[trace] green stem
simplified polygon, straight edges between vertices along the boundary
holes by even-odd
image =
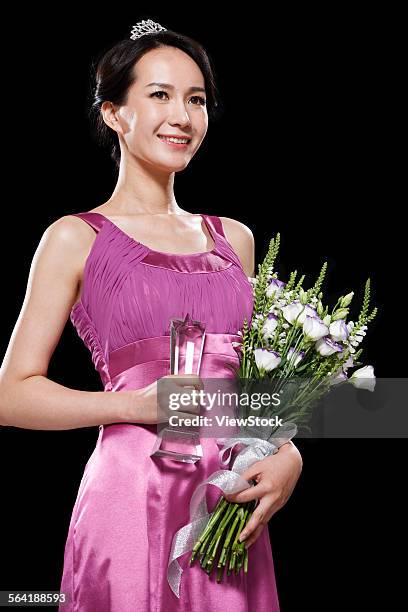
[[[211,553],[207,562],[207,565],[210,565],[210,571],[211,571],[216,554],[218,547],[225,529],[230,520],[239,507],[239,503],[232,503],[228,509],[225,516],[221,522],[219,526],[215,535],[215,544],[212,548]]]
[[[192,556],[190,560],[190,565],[192,565],[202,545],[211,533],[215,525],[218,521],[228,503],[225,497],[221,496],[217,503],[212,515],[202,533],[197,541],[194,546]]]
[[[245,512],[245,506],[241,506],[238,511],[236,515],[232,525],[229,530],[225,539],[219,560],[218,565],[217,582],[221,582],[225,566],[227,561],[228,555],[231,551],[230,543],[232,537],[235,533],[238,523],[240,525]],[[238,531],[239,534],[239,528]]]

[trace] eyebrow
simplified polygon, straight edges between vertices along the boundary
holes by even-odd
[[[145,86],[149,87],[154,85],[174,90],[174,86],[166,83],[152,82]],[[201,87],[193,86],[186,90],[190,92],[195,92],[199,91],[205,93],[205,89]]]

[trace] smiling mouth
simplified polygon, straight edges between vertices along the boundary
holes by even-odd
[[[186,145],[190,144],[190,143],[192,139],[190,138],[176,138],[178,137],[171,138],[158,135],[158,137],[160,140],[174,144],[182,144]]]

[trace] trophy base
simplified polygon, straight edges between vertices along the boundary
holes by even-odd
[[[186,454],[182,454],[178,452],[166,450],[156,450],[150,457],[160,457],[169,458],[176,461],[188,463],[195,463],[202,458],[202,455]]]
[[[187,463],[195,463],[203,457],[203,452],[200,439],[198,433],[186,432],[166,428],[160,432],[157,436],[156,442],[150,456],[153,457],[168,458],[177,461]]]

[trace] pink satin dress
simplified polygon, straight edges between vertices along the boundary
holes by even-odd
[[[222,583],[217,583],[215,572],[209,577],[197,563],[189,567],[190,552],[177,559],[182,569],[179,598],[172,592],[167,579],[167,567],[173,537],[177,530],[190,522],[189,509],[190,498],[198,485],[220,467],[219,450],[215,438],[201,438],[204,457],[194,464],[150,457],[156,438],[156,425],[116,423],[100,426],[96,446],[85,467],[73,509],[66,542],[60,590],[67,594],[69,602],[58,609],[63,612],[238,612],[277,612],[279,607],[271,546],[267,527],[249,551],[249,568],[247,574],[224,576]],[[237,255],[225,236],[221,221],[218,216],[201,215],[215,246],[211,251],[191,254],[170,254],[153,250],[132,238],[102,214],[93,212],[75,214],[91,226],[97,233],[85,265],[81,300],[73,306],[70,318],[78,334],[89,350],[106,392],[116,392],[143,387],[170,373],[169,354],[170,318],[190,316],[206,324],[206,334],[199,376],[205,378],[234,377],[228,365],[237,366],[240,360],[232,342],[238,340],[245,316],[250,321],[253,305],[252,288]],[[215,486],[208,486],[207,502],[210,511],[221,493]]]

